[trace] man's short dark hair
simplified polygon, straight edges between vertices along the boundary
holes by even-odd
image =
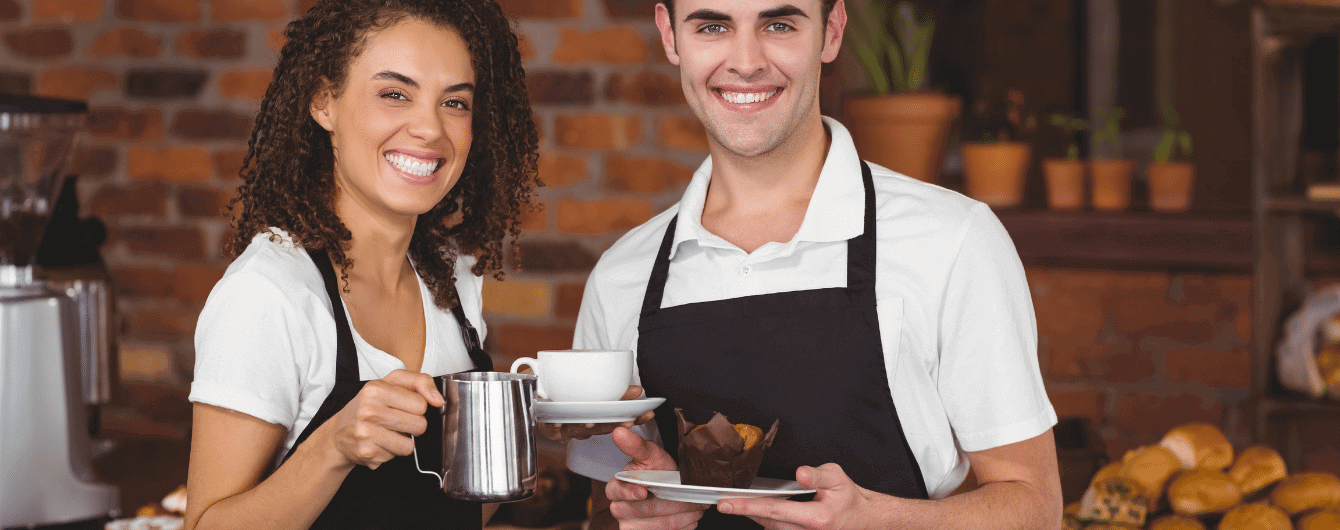
[[[825,29],[828,17],[835,5],[837,0],[822,0],[821,18],[825,24]],[[666,5],[672,26],[676,23],[674,15],[674,6],[675,0],[661,0]]]

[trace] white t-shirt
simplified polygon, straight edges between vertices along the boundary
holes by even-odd
[[[877,206],[877,313],[893,401],[931,497],[942,499],[961,484],[970,468],[965,454],[1033,438],[1054,425],[1057,419],[1045,391],[1038,364],[1036,324],[1024,270],[1009,236],[988,206],[949,190],[915,180],[871,163]],[[710,157],[697,170],[679,203],[623,236],[600,259],[585,286],[573,347],[637,349],[639,313],[653,264],[669,221],[679,213],[662,307],[762,294],[847,286],[847,240],[863,232],[864,199],[861,166],[849,133],[839,122],[824,117],[833,141],[802,224],[792,241],[767,243],[750,254],[702,228],[701,217],[712,169]],[[606,482],[629,461],[605,435],[569,443],[568,466],[577,473]],[[648,439],[657,439],[653,421],[638,429]]]
[[[285,231],[272,229],[279,236],[272,242],[268,234],[258,234],[214,286],[199,317],[195,337],[195,374],[189,399],[241,412],[288,429],[282,458],[308,424],[334,386],[337,336],[331,304],[319,271],[305,250],[295,247]],[[436,376],[473,369],[455,316],[433,304],[433,295],[419,278],[419,287],[423,299],[426,337],[422,372]],[[486,331],[482,317],[482,278],[469,271],[475,259],[464,255],[455,264],[456,285],[464,313],[483,338]],[[361,380],[375,380],[405,366],[401,360],[368,344],[351,325]]]

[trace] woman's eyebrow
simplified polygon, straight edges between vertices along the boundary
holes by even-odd
[[[397,72],[391,71],[380,71],[371,78],[374,80],[394,80],[405,84],[415,88],[419,88],[419,84],[409,77]]]

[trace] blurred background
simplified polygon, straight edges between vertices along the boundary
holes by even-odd
[[[1274,354],[1286,318],[1313,292],[1340,277],[1340,236],[1332,218],[1340,206],[1322,198],[1336,177],[1339,2],[1275,2],[1232,0],[928,0],[915,3],[917,22],[935,21],[920,85],[902,90],[948,101],[949,114],[920,151],[932,161],[902,170],[993,203],[1025,261],[1036,311],[1043,376],[1063,426],[1057,428],[1068,500],[1075,500],[1096,468],[1186,422],[1218,425],[1236,447],[1263,441],[1279,448],[1293,469],[1340,470],[1340,402],[1284,387],[1276,376]],[[207,295],[229,262],[220,250],[251,124],[283,42],[282,28],[313,0],[0,0],[0,92],[83,100],[89,104],[89,131],[74,163],[80,216],[99,219],[107,228],[102,253],[115,284],[115,379],[112,403],[101,410],[99,476],[121,487],[123,511],[130,514],[185,482],[195,321]],[[654,0],[500,0],[517,22],[541,144],[542,210],[528,218],[505,281],[485,283],[486,346],[500,369],[541,349],[569,348],[584,281],[601,252],[626,231],[675,203],[706,151],[704,131],[684,102],[676,68],[665,60],[652,19]],[[859,44],[849,41],[841,58],[823,70],[822,111],[845,122],[894,127],[899,113],[866,115],[856,102],[876,91],[879,75],[852,53]],[[562,472],[559,449],[550,448],[547,464],[557,490],[517,522],[548,525],[566,517],[545,510],[582,486]],[[1190,164],[1195,176],[1171,187],[1182,197],[1166,198],[1149,162]],[[1068,159],[1091,169],[1067,203],[1063,177],[1049,176],[1047,159]],[[974,148],[1024,145],[1015,163],[981,162]],[[1097,160],[1129,160],[1115,188],[1097,182]],[[886,30],[901,39],[893,3],[850,0],[849,9],[888,10]],[[1001,184],[976,180],[1004,165],[1016,168]],[[885,148],[862,148],[877,163]]]

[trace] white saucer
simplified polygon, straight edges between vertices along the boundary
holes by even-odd
[[[616,423],[634,421],[639,415],[652,410],[664,403],[665,398],[656,397],[640,399],[599,402],[555,402],[539,399],[534,406],[536,421],[542,423]]]
[[[786,497],[816,492],[814,490],[804,489],[795,481],[757,477],[750,488],[746,489],[693,486],[681,485],[679,471],[634,470],[617,472],[615,477],[623,481],[645,486],[651,494],[666,500],[706,504],[715,504],[722,499],[737,498]]]

